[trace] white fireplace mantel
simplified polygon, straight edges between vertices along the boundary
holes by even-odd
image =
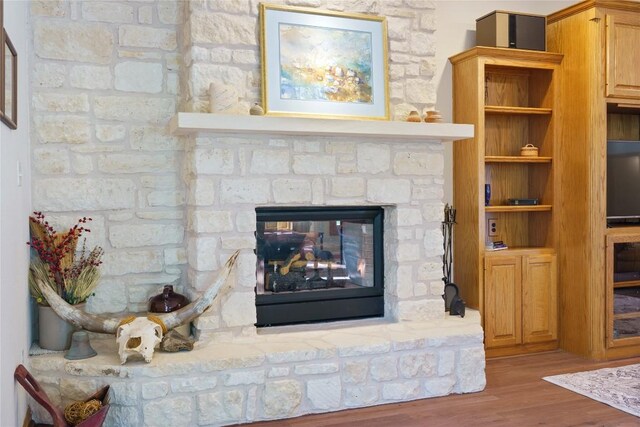
[[[209,132],[228,134],[262,134],[347,137],[352,136],[390,140],[411,141],[419,142],[429,140],[449,141],[472,138],[474,134],[474,126],[467,124],[435,123],[416,123],[393,121],[327,119],[288,117],[213,114],[179,112],[170,120],[170,131],[175,135],[184,135]]]

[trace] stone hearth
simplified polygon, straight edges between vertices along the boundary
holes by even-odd
[[[150,365],[138,360],[120,366],[114,340],[94,340],[92,344],[99,353],[95,358],[69,362],[60,354],[36,356],[30,360],[32,370],[54,402],[62,406],[75,399],[81,399],[103,384],[110,384],[112,405],[106,426],[210,426],[293,417],[307,414],[479,391],[485,387],[483,337],[478,312],[469,309],[465,318],[450,316],[427,322],[409,322],[395,323],[376,320],[272,328],[272,332],[249,337],[237,337],[229,341],[200,342],[192,352],[170,353],[157,352]]]

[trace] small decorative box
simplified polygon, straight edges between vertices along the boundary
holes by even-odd
[[[520,155],[526,157],[537,157],[538,155],[538,148],[534,146],[531,144],[527,144],[521,148]]]

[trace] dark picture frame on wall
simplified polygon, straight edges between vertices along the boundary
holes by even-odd
[[[4,0],[0,0],[0,29],[3,29],[0,32],[0,46],[4,47]],[[4,66],[4,55],[0,55],[0,88],[4,88],[4,81],[5,77]],[[4,90],[0,90],[0,110],[4,105]]]
[[[2,41],[3,46],[0,63],[0,68],[2,71],[0,103],[0,120],[6,124],[10,129],[17,129],[17,94],[18,74],[17,63],[18,59],[16,50],[6,31],[3,28]]]

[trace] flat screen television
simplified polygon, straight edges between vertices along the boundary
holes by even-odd
[[[607,146],[607,219],[611,222],[621,222],[632,219],[640,220],[640,141],[608,141]]]

